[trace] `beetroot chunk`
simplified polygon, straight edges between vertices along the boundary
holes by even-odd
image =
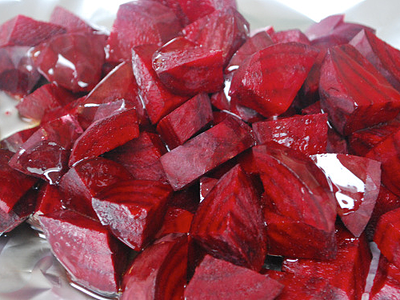
[[[254,138],[252,135],[250,127],[239,119],[231,117],[188,141],[182,145],[165,154],[160,158],[168,180],[174,190],[178,190],[183,188],[209,171],[232,158],[255,144]]]
[[[269,300],[276,299],[284,286],[268,276],[260,274],[252,270],[238,266],[228,262],[214,258],[207,254],[197,269],[196,267],[195,273],[188,285],[185,291],[185,299],[190,300],[195,300],[206,299],[213,300],[228,299],[237,300],[241,299],[258,300]]]
[[[38,125],[34,127],[30,128],[19,131],[5,138],[0,141],[0,148],[3,148],[9,150],[14,153],[18,151],[23,143],[38,129]]]
[[[69,33],[74,32],[82,32],[91,33],[96,31],[92,26],[82,19],[68,10],[60,6],[56,6],[52,12],[50,18],[50,23],[59,25],[64,27]]]
[[[373,286],[372,286],[369,299],[374,300],[399,299],[400,299],[400,268],[395,265],[391,263],[382,255],[381,255],[379,260],[378,269],[374,279]]]

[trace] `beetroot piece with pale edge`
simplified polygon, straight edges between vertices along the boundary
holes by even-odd
[[[133,249],[139,251],[151,241],[161,226],[172,190],[168,185],[153,181],[143,180],[129,180],[127,181],[121,181],[103,190],[92,199],[92,206],[102,224],[108,227],[114,235],[124,243]]]
[[[13,134],[5,138],[0,141],[0,148],[6,149],[14,153],[18,151],[23,143],[38,129],[38,126],[35,126],[35,127],[24,129]]]
[[[120,282],[127,260],[127,254],[124,245],[114,238],[108,230],[97,221],[80,214],[78,212],[67,210],[62,210],[39,217],[45,235],[51,247],[53,253],[68,272],[72,280],[78,284],[91,289],[102,295],[111,296],[115,295],[119,290]]]
[[[282,290],[283,285],[268,276],[260,274],[252,270],[247,269],[222,260],[217,259],[207,254],[200,265],[196,268],[195,273],[188,285],[185,291],[185,299],[190,300],[199,300],[203,299],[214,300],[225,300],[229,299],[234,300],[244,299],[253,300],[269,300],[276,299]]]
[[[156,300],[183,299],[184,288],[187,281],[188,243],[188,238],[186,234],[169,234],[156,241],[137,256],[125,274],[123,279],[122,294],[121,300],[141,299],[142,300]]]
[[[160,120],[157,126],[157,130],[170,149],[173,149],[187,141],[191,137],[209,124],[213,119],[212,110],[209,95],[202,93],[195,96],[187,101],[179,107]]]
[[[179,190],[190,184],[197,179],[209,171],[232,158],[255,144],[250,127],[238,118],[231,117],[193,138],[182,145],[163,155],[160,159],[169,182],[174,190]]]
[[[310,42],[308,38],[303,32],[298,29],[292,29],[288,30],[278,31],[271,34],[271,38],[273,42],[273,43],[278,44],[276,43],[296,42],[308,45],[310,45]]]
[[[379,261],[377,272],[374,278],[373,285],[371,289],[370,295],[369,299],[374,300],[400,299],[400,268],[395,265],[391,263],[381,254]]]
[[[91,33],[95,31],[93,27],[84,20],[79,17],[70,11],[66,9],[61,6],[56,6],[52,12],[50,16],[50,23],[59,25],[65,28],[69,33],[74,32],[82,32]]]
[[[307,76],[316,58],[318,51],[306,45],[298,43],[292,42],[273,45],[257,52],[245,61],[233,76],[229,94],[237,99],[239,104],[253,109],[262,115],[268,117],[282,114],[289,108]]]

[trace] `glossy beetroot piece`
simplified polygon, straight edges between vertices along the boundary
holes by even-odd
[[[18,151],[23,143],[39,128],[36,126],[31,128],[30,128],[19,131],[5,138],[0,141],[0,148],[6,149],[14,153]]]
[[[52,252],[68,272],[72,280],[78,284],[91,289],[101,294],[108,295],[115,295],[119,290],[121,275],[127,261],[127,253],[125,247],[121,244],[112,236],[110,232],[97,221],[73,211],[67,210],[63,210],[41,216],[40,219],[44,233],[51,246]]]
[[[187,101],[179,107],[160,120],[157,126],[157,130],[170,149],[173,149],[182,144],[202,129],[209,125],[213,118],[212,110],[209,95],[202,93],[195,96]]]
[[[372,126],[382,122],[388,121],[396,117],[400,109],[400,93],[396,91],[378,71],[351,45],[332,47],[328,52],[321,69],[320,86],[321,106],[324,111],[328,113],[329,119],[335,129],[340,133],[346,136],[357,130]]]
[[[160,238],[168,234],[173,233],[189,233],[194,214],[184,209],[176,207],[169,207],[165,215],[162,227],[157,234],[155,238]]]
[[[52,12],[50,16],[50,23],[59,25],[65,28],[69,33],[74,32],[82,32],[91,33],[95,31],[93,27],[84,20],[79,17],[70,11],[66,9],[61,6],[56,6]]]
[[[302,152],[309,155],[326,152],[328,127],[326,114],[313,114],[315,115],[297,116],[274,120],[257,122],[252,125],[255,135],[259,143],[262,144],[269,141],[274,141],[285,146]]]
[[[198,135],[182,145],[163,155],[160,159],[169,182],[174,190],[180,190],[202,176],[207,172],[234,157],[238,154],[254,145],[255,141],[249,126],[235,117],[231,117],[226,119],[217,125]]]
[[[108,227],[114,235],[124,243],[133,249],[139,251],[151,241],[160,228],[167,208],[167,203],[170,197],[172,190],[168,185],[153,181],[145,180],[130,180],[126,181],[121,181],[103,190],[92,199],[92,206],[102,224]]]
[[[197,269],[196,267],[195,273],[188,285],[185,291],[185,299],[191,300],[198,299],[208,299],[212,300],[223,299],[247,299],[251,300],[268,299],[276,299],[284,286],[268,276],[260,274],[252,270],[247,269],[222,260],[217,259],[207,254]]]
[[[223,176],[200,204],[198,209],[194,216],[190,233],[193,238],[211,255],[254,270],[259,272],[264,262],[267,250],[264,222],[261,205],[256,191],[250,180],[239,165],[237,165]]]
[[[395,265],[391,263],[381,254],[379,261],[378,268],[371,291],[370,295],[370,299],[373,300],[396,299],[400,299],[400,269]]]
[[[218,179],[205,176],[204,176],[199,179],[200,190],[200,201],[203,201],[204,199],[216,184],[218,181]]]
[[[186,281],[188,254],[188,239],[186,234],[170,234],[156,241],[137,256],[124,276],[122,289],[123,289],[121,300],[137,299],[150,300],[155,299],[159,300],[164,299],[183,299],[184,286],[186,285]]]
[[[102,67],[105,58],[104,47],[104,39],[101,35],[82,33],[69,33],[56,36],[37,46],[32,50],[31,55],[34,64],[42,75],[50,82],[55,82],[59,85],[73,92],[86,92],[91,90],[101,78]]]
[[[292,42],[273,45],[257,52],[243,64],[233,76],[229,93],[232,97],[236,98],[239,104],[253,109],[262,115],[268,117],[282,114],[289,108],[312,66],[318,53],[316,50],[306,45]]]
[[[130,61],[131,57],[131,49],[136,46],[150,44],[154,44],[160,46],[171,39],[178,35],[181,28],[179,21],[172,10],[156,1],[133,1],[120,5],[109,37],[107,46],[109,53],[108,61],[113,62]]]

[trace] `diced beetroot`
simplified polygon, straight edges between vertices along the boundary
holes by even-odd
[[[133,262],[124,276],[122,288],[123,292],[121,300],[140,299],[146,300],[157,299],[183,299],[184,289],[187,281],[188,243],[187,235],[183,234],[170,234],[158,240],[147,248],[135,258]]]
[[[259,271],[263,265],[267,250],[264,222],[263,218],[261,205],[255,189],[250,180],[239,165],[237,165],[223,176],[200,204],[198,209],[194,216],[190,232],[190,235],[211,255],[254,270]]]
[[[204,176],[200,178],[200,201],[203,201],[204,199],[216,184],[218,181],[218,179]]]
[[[271,38],[273,42],[273,43],[278,44],[276,43],[296,42],[308,45],[310,45],[310,42],[308,38],[303,32],[298,29],[290,29],[292,30],[287,30],[275,32],[271,34]]]
[[[336,254],[336,242],[334,238],[336,214],[336,203],[325,176],[309,157],[302,153],[270,141],[263,145],[259,145],[252,148],[255,164],[258,168],[265,192],[263,196],[264,210],[269,246],[269,254],[298,258],[325,259],[333,258]]]
[[[78,284],[95,291],[103,295],[110,296],[116,295],[119,290],[119,285],[127,260],[127,253],[125,247],[117,240],[112,236],[110,232],[97,221],[73,211],[67,210],[62,210],[39,217],[46,237],[51,246],[52,252],[68,272],[72,280]]]
[[[326,152],[328,124],[327,123],[327,114],[313,114],[315,115],[297,116],[274,120],[253,123],[252,127],[259,143],[262,144],[269,141],[274,141],[285,146],[302,152],[308,155]]]
[[[400,268],[395,265],[391,263],[381,254],[379,261],[378,267],[371,290],[369,299],[374,300],[399,299],[400,299]]]
[[[101,35],[81,33],[70,33],[56,36],[49,40],[36,46],[30,54],[35,65],[43,76],[50,82],[55,82],[59,85],[73,92],[85,92],[89,91],[97,84],[101,77],[102,71],[102,67],[105,58],[104,45],[104,39]]]
[[[75,142],[72,149],[69,161],[69,166],[72,166],[81,160],[98,156],[117,147],[122,145],[131,140],[139,136],[139,130],[137,122],[137,116],[135,108],[117,112],[105,118],[98,120],[91,124]]]
[[[64,27],[54,24],[46,22],[38,21],[26,16],[19,15],[3,23],[0,27],[0,46],[35,46],[44,41],[56,35],[65,33],[67,31]]]
[[[154,44],[160,46],[171,39],[178,35],[181,28],[179,21],[172,10],[156,1],[133,1],[120,5],[108,41],[108,45],[109,57],[106,59],[111,62],[115,62],[130,61],[131,57],[131,49],[136,46],[150,44]]]
[[[63,193],[65,198],[63,202],[65,207],[75,210],[92,217],[96,218],[96,214],[93,209],[91,200],[95,195],[103,189],[111,185],[120,181],[132,179],[132,175],[121,165],[110,160],[100,157],[93,158],[84,160],[78,163],[73,167],[69,169],[67,173],[62,177],[59,184],[60,188]]]
[[[217,10],[210,14],[198,19],[184,28],[182,31],[184,37],[210,50],[222,50],[223,66],[226,67],[234,53],[244,44],[248,37],[249,33],[249,24],[239,12],[231,6],[225,10]]]
[[[70,115],[66,115],[41,126],[36,132],[32,134],[26,142],[22,144],[20,150],[14,154],[9,163],[11,167],[26,174],[41,178],[52,184],[57,184],[63,174],[67,171],[69,154],[72,145],[77,138],[82,133],[82,129],[76,119]]]
[[[230,101],[229,101],[227,96],[223,90],[220,90],[219,92],[212,94],[210,98],[211,102],[212,105],[216,108],[220,110],[229,110],[230,108]]]
[[[162,84],[152,66],[152,59],[153,53],[159,48],[155,45],[145,45],[143,46],[138,46],[133,48],[132,65],[134,74],[139,88],[140,94],[143,100],[148,115],[151,122],[155,124],[163,117],[176,108],[185,101],[190,98],[173,94]]]
[[[310,26],[305,32],[306,35],[311,41],[330,34],[333,30],[336,27],[344,22],[344,15],[342,14],[338,14],[336,15],[332,15],[325,18],[321,20],[321,21]]]
[[[65,28],[69,33],[74,32],[82,32],[91,33],[97,30],[93,28],[93,27],[84,20],[79,17],[70,11],[66,9],[61,6],[56,6],[52,12],[50,16],[50,23],[59,25]]]
[[[328,138],[326,150],[327,153],[338,153],[347,154],[349,153],[348,146],[347,138],[338,133],[335,129],[331,127],[329,123],[328,122],[329,127],[328,128]]]
[[[196,268],[194,276],[190,281],[185,291],[185,299],[189,300],[206,299],[213,300],[228,299],[237,300],[241,299],[258,300],[269,300],[276,299],[282,290],[283,285],[268,276],[260,274],[252,270],[247,269],[222,260],[217,259],[207,254],[200,265]]]
[[[265,120],[265,117],[264,117],[255,110],[239,104],[238,98],[234,95],[231,99],[230,104],[230,112],[238,116],[244,121],[248,123],[252,123],[261,121]]]
[[[19,131],[5,138],[0,141],[0,148],[3,148],[15,153],[19,150],[21,146],[33,133],[37,131],[38,127],[39,126],[35,126],[35,127],[30,128]]]
[[[149,243],[160,229],[166,210],[168,201],[172,191],[168,185],[153,181],[143,180],[130,180],[118,182],[103,190],[92,199],[92,206],[102,224],[108,227],[114,235],[124,243],[133,249],[139,251]]]
[[[400,112],[400,93],[394,89],[380,73],[351,45],[344,45],[331,48],[328,52],[321,69],[320,86],[321,106],[324,112],[328,113],[329,119],[332,124],[338,132],[346,136],[357,130],[372,126],[393,119]]]
[[[208,49],[193,42],[183,37],[178,37],[165,44],[154,53],[152,62],[153,68],[161,82],[169,89],[176,94],[187,96],[193,96],[199,93],[213,93],[222,89],[224,81],[223,74],[223,59],[221,50]]]
[[[166,184],[166,176],[160,161],[160,157],[167,151],[159,136],[153,133],[142,131],[137,138],[127,142],[123,145],[116,148],[112,151],[106,154],[106,157],[119,163],[125,167],[133,176],[136,179],[151,180],[165,182]]]
[[[320,169],[322,169],[325,174],[332,185],[333,190],[337,203],[337,211],[342,221],[349,231],[357,238],[361,235],[370,219],[379,193],[381,175],[380,162],[359,156],[340,154],[320,154],[311,156]]]
[[[226,119],[217,125],[198,135],[182,145],[163,155],[160,159],[169,182],[174,190],[180,190],[219,165],[227,161],[255,144],[254,138],[252,135],[250,127],[239,119],[234,117]]]
[[[42,86],[37,89],[32,93],[21,99],[21,100],[16,106],[18,110],[20,115],[25,118],[40,121],[46,112],[56,108],[62,107],[75,100],[75,97],[68,91],[54,83],[50,83]]]
[[[176,109],[160,120],[157,126],[157,130],[170,149],[173,149],[182,144],[195,134],[206,127],[213,119],[212,110],[209,97],[206,93],[201,93],[190,99]]]
[[[199,189],[199,185],[192,185],[180,191],[175,191],[172,196],[170,201],[169,202],[169,206],[171,207],[180,208],[188,211],[194,214],[197,211],[200,200]]]
[[[237,98],[239,104],[251,108],[266,117],[282,114],[289,108],[312,66],[314,62],[318,52],[309,46],[303,44],[291,42],[273,45],[257,52],[243,63],[233,77],[229,94],[233,97]]]
[[[173,233],[189,233],[191,225],[193,218],[193,214],[187,210],[181,208],[173,207],[169,207],[165,215],[164,219],[163,224],[159,232],[157,233],[156,238],[160,238],[168,234]]]

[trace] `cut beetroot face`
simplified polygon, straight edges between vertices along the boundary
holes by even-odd
[[[181,28],[180,24],[173,11],[169,8],[156,1],[133,1],[120,5],[108,41],[109,57],[106,59],[111,62],[131,61],[131,49],[136,46],[150,44],[154,44],[160,46],[171,39],[178,35]]]
[[[41,216],[40,219],[44,233],[51,247],[53,253],[70,275],[71,280],[100,294],[108,296],[116,295],[119,290],[120,281],[127,261],[127,253],[125,247],[117,240],[112,236],[110,232],[97,221],[73,211],[67,210],[63,210]]]
[[[98,156],[119,146],[139,136],[139,130],[137,122],[137,116],[135,108],[117,112],[105,118],[98,120],[91,124],[75,142],[71,154],[69,161],[69,166],[72,166],[81,160]]]
[[[234,300],[239,299],[259,300],[258,299],[270,300],[276,299],[282,290],[283,285],[268,276],[262,275],[252,270],[247,269],[222,260],[217,259],[207,254],[197,269],[196,267],[195,273],[188,285],[185,291],[185,299],[191,300],[196,299],[211,299],[209,300],[230,299]]]
[[[213,93],[222,89],[224,81],[223,74],[223,62],[222,51],[218,50],[209,49],[205,47],[199,46],[193,42],[183,37],[179,37],[172,40],[157,50],[153,56],[153,68],[156,72],[158,77],[162,83],[172,91],[173,93],[186,96],[193,96],[199,93]]]
[[[184,288],[187,281],[188,243],[188,237],[184,234],[170,234],[158,240],[147,248],[135,258],[133,262],[124,276],[122,288],[123,292],[121,300],[140,299],[183,299]]]
[[[162,84],[152,66],[152,59],[153,53],[159,48],[155,45],[145,45],[143,46],[139,46],[132,49],[133,54],[132,61],[133,72],[139,87],[140,94],[142,98],[151,123],[155,124],[163,117],[191,97],[176,95],[172,93]]]
[[[169,207],[165,215],[164,219],[163,224],[159,232],[157,233],[156,238],[160,238],[171,233],[184,233],[188,234],[189,233],[194,214],[185,209],[174,207]]]
[[[252,127],[259,143],[262,144],[269,141],[274,141],[285,146],[302,152],[309,155],[326,152],[328,123],[327,114],[313,114],[315,115],[297,116],[275,120],[265,121],[253,123]]]
[[[280,43],[295,42],[310,45],[310,42],[308,38],[303,32],[298,29],[292,29],[290,30],[278,31],[271,34],[271,38],[274,44]]]
[[[314,62],[318,52],[309,46],[302,44],[293,42],[273,45],[257,52],[244,63],[233,76],[229,94],[233,97],[236,97],[239,104],[251,108],[266,117],[282,114],[289,108],[307,76]]]
[[[79,17],[70,11],[60,6],[56,6],[52,12],[50,18],[50,23],[59,25],[65,28],[69,33],[76,32],[81,32],[92,33],[97,30],[89,24],[84,20]]]
[[[248,125],[235,117],[231,117],[193,138],[184,144],[163,155],[160,159],[169,182],[174,190],[179,190],[190,184],[210,170],[227,161],[255,144],[254,138]]]
[[[329,259],[334,257],[336,253],[336,242],[334,238],[336,214],[336,203],[324,174],[309,157],[302,153],[273,142],[251,148],[255,164],[258,168],[265,192],[263,198],[265,220],[267,224],[267,233],[269,245],[269,254],[298,258],[299,257],[315,259]]]
[[[214,187],[218,181],[218,179],[204,176],[200,178],[199,186],[200,184],[200,201],[203,201],[204,199]]]
[[[395,265],[391,263],[381,254],[379,261],[378,267],[371,290],[369,299],[374,300],[396,299],[400,299],[400,269]]]
[[[139,251],[151,241],[160,228],[166,211],[168,201],[172,191],[168,185],[153,181],[141,180],[130,180],[126,181],[121,181],[103,190],[92,199],[92,206],[102,224],[108,227],[117,238],[134,250]]]
[[[321,106],[324,111],[328,113],[329,119],[332,124],[338,132],[346,136],[357,130],[372,126],[395,118],[400,109],[400,93],[396,91],[378,71],[351,45],[332,47],[328,52],[321,69],[320,86]]]
[[[201,93],[192,98],[160,120],[157,126],[157,130],[170,149],[175,148],[185,142],[191,137],[207,126],[213,119],[212,109],[209,96],[205,93]]]
[[[0,141],[0,148],[6,149],[14,153],[18,151],[22,145],[38,128],[37,126],[30,128],[19,131],[5,138]]]
[[[55,82],[59,85],[73,92],[85,92],[89,91],[97,84],[101,77],[102,71],[102,67],[105,58],[104,47],[104,39],[101,35],[81,33],[70,33],[56,36],[49,40],[37,46],[32,50],[31,55],[34,64],[42,75],[50,82]]]
[[[91,201],[94,196],[103,189],[111,185],[120,181],[132,179],[132,175],[121,165],[117,163],[101,157],[97,157],[95,158],[87,159],[78,163],[73,167],[61,178],[59,186],[65,197],[64,202],[65,207],[75,210],[92,217],[97,218],[96,214],[93,210]]]

